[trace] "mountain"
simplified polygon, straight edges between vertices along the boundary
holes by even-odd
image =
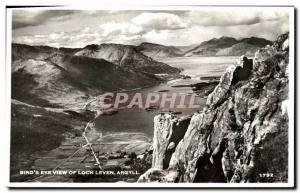
[[[157,44],[145,42],[142,43],[136,47],[137,49],[138,50],[144,54],[152,58],[158,58],[171,57],[175,57],[182,56],[182,50],[177,47],[173,46],[166,46],[158,44]]]
[[[239,40],[229,37],[223,37],[219,38],[215,38],[201,43],[201,44],[194,48],[184,53],[185,56],[232,56],[249,55],[253,56],[256,50],[267,45],[270,45],[272,42],[263,38],[253,37],[248,38],[244,38]]]
[[[288,71],[289,59],[289,33],[281,35],[273,44],[260,49],[256,52],[253,60],[243,57],[239,64],[230,66],[222,76],[219,83],[208,97],[204,109],[183,120],[179,117],[168,113],[157,115],[154,119],[153,157],[152,168],[139,177],[138,182],[164,182],[201,183],[205,182],[232,183],[253,183],[288,182],[289,162],[288,156],[290,143],[289,138],[289,113],[288,109],[289,99],[289,75]],[[269,178],[260,177],[265,172],[276,174]]]
[[[254,54],[260,47],[250,44],[241,42],[236,44],[228,48],[226,48],[219,50],[216,54],[216,56],[240,56],[242,55],[253,56]]]
[[[190,44],[192,45],[180,46],[176,46],[176,48],[180,49],[183,53],[187,52],[187,51],[192,49],[198,46],[200,44]]]
[[[240,40],[239,41],[239,42],[244,43],[246,43],[260,47],[263,47],[267,45],[271,45],[272,43],[272,41],[267,40],[263,38],[253,37],[249,37],[251,38],[244,38]]]
[[[253,56],[254,54],[258,49],[267,45],[271,45],[272,43],[272,42],[263,38],[251,37],[249,38],[244,38],[240,40],[239,41],[238,43],[233,45],[230,47],[219,50],[216,54],[218,56],[237,56],[244,55]]]
[[[194,56],[228,56],[253,55],[258,49],[267,45],[271,44],[271,41],[267,40],[263,38],[253,37],[247,38],[243,38],[239,40],[235,39],[235,38],[223,36],[224,37],[210,39],[212,40],[205,41],[198,45],[182,46],[167,46],[159,44],[144,42],[137,46],[136,47],[137,50],[150,57],[159,60],[160,58],[171,57]]]
[[[85,138],[82,136],[91,132],[90,138],[101,135],[91,130],[85,131],[85,128],[90,127],[92,121],[106,112],[113,109],[109,105],[105,104],[102,94],[106,92],[110,92],[138,88],[158,84],[163,81],[153,74],[144,72],[145,66],[138,66],[141,68],[126,68],[126,62],[121,61],[121,66],[101,58],[95,58],[78,55],[75,54],[84,49],[55,48],[44,46],[32,46],[20,44],[12,44],[11,85],[11,152],[10,156],[11,164],[11,181],[15,181],[20,182],[28,180],[32,180],[33,176],[21,175],[19,170],[31,170],[37,163],[42,162],[39,166],[44,165],[43,171],[51,167],[55,168],[57,162],[64,160],[64,157],[71,156],[82,144],[86,144],[89,137]],[[171,71],[178,72],[180,71],[163,63],[159,63],[141,54],[137,53],[135,57],[141,56],[147,60],[147,69]],[[137,135],[131,134],[132,139],[128,140],[128,144],[138,146],[142,149],[146,147],[143,141],[136,142]],[[65,151],[66,147],[72,147],[71,151]],[[82,163],[80,167],[84,169],[86,164]],[[87,155],[84,152],[82,159]],[[45,152],[51,154],[45,156]],[[76,161],[73,163],[78,163],[78,156]]]
[[[220,38],[216,38],[206,41],[202,42],[201,44],[192,49],[185,52],[185,56],[195,56],[193,55],[200,56],[214,56],[220,49],[229,47],[237,43],[239,41],[231,37],[226,37],[224,36]]]
[[[62,50],[49,47],[39,47],[17,44],[12,44],[12,98],[31,104],[38,105],[72,106],[73,103],[77,103],[84,100],[80,99],[107,91],[111,91],[136,88],[151,85],[162,81],[150,73],[128,71],[106,60],[66,54],[65,53],[77,52],[77,50],[66,49]]]
[[[179,73],[180,71],[179,69],[171,67],[168,65],[161,62],[156,61],[150,57],[147,56],[142,53],[134,46],[118,44],[103,44],[99,45],[89,45],[85,47],[79,51],[74,54],[77,56],[84,56],[92,58],[103,59],[113,63],[116,65],[128,70],[138,71],[143,72],[154,74],[169,73],[167,74],[174,73]]]

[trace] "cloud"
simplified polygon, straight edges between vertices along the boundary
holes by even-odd
[[[158,42],[164,42],[165,40],[169,40],[170,38],[171,33],[170,30],[162,30],[160,31],[152,30],[150,31],[142,36],[142,37],[145,41]]]
[[[35,45],[46,45],[58,47],[83,47],[88,44],[113,43],[131,44],[135,45],[145,41],[168,45],[181,45],[198,44],[209,39],[224,36],[230,36],[235,38],[255,36],[273,40],[279,35],[289,30],[288,13],[284,11],[277,11],[265,10],[261,11],[251,10],[229,10],[207,11],[203,10],[183,11],[153,11],[149,10],[145,11],[140,10],[136,11],[132,10],[128,11],[119,10],[115,11],[91,10],[41,10],[32,9],[28,10],[13,10],[13,26],[12,37],[14,42]]]
[[[168,13],[153,13],[145,12],[135,17],[131,20],[134,24],[141,26],[145,28],[158,30],[171,29],[171,30],[180,29],[186,28],[189,24],[190,23],[186,20],[185,20],[174,14]]]
[[[188,26],[187,22],[178,16],[174,14],[168,13],[144,12],[134,17],[130,20],[125,22],[108,22],[100,25],[101,30],[102,29],[105,36],[110,35],[134,35],[146,33],[153,30],[174,30],[186,28]],[[112,13],[116,13],[115,11]]]
[[[89,44],[97,44],[104,43],[100,41],[104,38],[99,33],[90,31],[87,32],[87,29],[84,29],[80,32],[75,32],[71,33],[59,32],[47,34],[33,35],[24,35],[26,36],[13,37],[12,41],[15,43],[19,43],[33,45],[46,45],[54,47],[75,47],[73,48],[83,47]]]
[[[12,25],[13,29],[16,29],[29,26],[33,26],[40,25],[49,20],[50,19],[56,18],[57,20],[61,19],[65,16],[67,16],[75,13],[77,11],[67,10],[13,10],[12,15]]]
[[[120,38],[124,38],[124,41],[127,42],[134,39],[127,36],[137,37],[139,40],[141,36],[146,37],[146,38],[152,35],[155,36],[158,34],[162,35],[167,33],[166,30],[174,30],[183,29],[187,27],[189,23],[178,16],[174,14],[169,13],[157,12],[145,12],[140,14],[125,22],[118,22],[114,21],[105,23],[100,25],[99,26],[103,33],[103,35],[110,39],[115,38],[117,42],[120,42]],[[162,30],[162,33],[158,32]],[[112,13],[117,13],[116,11]]]
[[[118,23],[116,22],[110,22],[100,25],[101,30],[102,28],[103,34],[104,36],[115,35],[135,35],[139,34],[143,32],[143,28],[140,26],[127,22]]]
[[[288,13],[286,12],[264,11],[255,11],[251,10],[236,11],[230,10],[232,11],[193,11],[188,13],[187,17],[191,18],[191,19],[195,25],[196,24],[203,26],[226,26],[247,25],[251,25],[259,23],[266,21],[270,21],[287,20],[288,18]]]

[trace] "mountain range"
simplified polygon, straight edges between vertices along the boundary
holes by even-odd
[[[170,57],[175,57],[182,56],[182,49],[179,48],[174,46],[165,46],[163,45],[146,42],[144,42],[137,46],[137,50],[141,51],[143,53],[148,56],[155,58]]]
[[[102,44],[100,45],[89,45],[85,47],[76,53],[75,52],[75,56],[82,56],[99,59],[104,59],[112,63],[125,69],[130,70],[134,69],[138,71],[141,71],[153,74],[168,73],[177,73],[181,72],[178,69],[170,67],[169,65],[157,61],[145,55],[133,46],[120,44]]]
[[[44,46],[31,46],[19,44],[12,44],[12,98],[19,99],[24,102],[35,103],[35,105],[43,100],[43,105],[49,103],[61,106],[69,105],[76,101],[78,98],[97,94],[106,91],[124,90],[152,85],[162,81],[162,80],[153,74],[157,73],[178,74],[180,70],[163,63],[158,62],[147,56],[141,53],[131,46],[113,44],[95,45],[90,45],[80,49],[55,48]]]
[[[82,48],[55,48],[47,46],[33,46],[21,44],[12,44],[12,98],[32,105],[48,107],[60,107],[67,108],[77,106],[79,102],[84,103],[90,98],[104,92],[118,91],[144,87],[160,83],[163,80],[156,74],[166,74],[175,75],[179,74],[181,70],[158,61],[161,57],[198,56],[250,55],[257,49],[270,43],[271,42],[262,38],[251,37],[238,40],[230,37],[222,37],[213,39],[201,43],[193,48],[189,47],[183,47],[167,46],[144,42],[137,46],[117,44],[112,44],[88,45]]]
[[[253,37],[247,38],[243,38],[239,40],[233,38],[224,36],[219,38],[214,38],[203,42],[198,45],[194,45],[182,47],[178,46],[167,46],[145,42],[140,44],[141,45],[136,46],[137,49],[146,55],[153,58],[176,57],[204,56],[237,56],[244,55],[253,56],[256,50],[267,45],[270,45],[272,42],[263,38]]]

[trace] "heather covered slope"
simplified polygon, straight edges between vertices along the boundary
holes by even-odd
[[[243,57],[239,65],[232,66],[224,73],[214,91],[208,96],[205,108],[200,112],[195,113],[187,126],[174,115],[166,114],[161,114],[155,117],[154,155],[151,168],[139,178],[139,182],[221,182],[225,183],[258,182],[288,182],[288,154],[288,147],[289,111],[287,106],[289,99],[289,80],[288,69],[289,61],[289,40],[288,33],[280,36],[271,46],[267,46],[257,51],[253,60]],[[174,132],[178,131],[177,125],[181,125],[180,131],[186,131],[181,140],[172,138]],[[159,142],[160,146],[155,146]]]

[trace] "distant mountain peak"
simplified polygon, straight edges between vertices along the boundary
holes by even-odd
[[[183,55],[183,51],[179,48],[175,46],[165,46],[165,45],[148,42],[142,42],[140,45],[136,46],[137,50],[138,50],[144,54],[152,58],[172,57],[182,56]]]
[[[263,47],[267,45],[271,45],[272,43],[272,42],[264,38],[256,37],[253,36],[248,38],[243,38],[238,42],[242,42],[254,45],[254,46]]]
[[[75,55],[79,56],[83,56],[100,59],[101,58],[113,63],[124,68],[128,70],[136,70],[145,72],[153,74],[160,73],[178,73],[181,71],[166,64],[156,61],[150,57],[145,55],[138,47],[130,45],[117,44],[113,43],[104,43],[99,45],[89,45],[84,48],[76,53]],[[143,48],[146,47],[150,47],[144,44]]]
[[[272,43],[272,42],[263,38],[255,37],[243,38],[238,40],[232,37],[224,36],[223,36],[219,38],[214,38],[203,42],[197,46],[185,52],[185,56],[205,56],[226,55],[241,55],[241,53],[248,54],[253,54],[253,51],[260,48]]]

